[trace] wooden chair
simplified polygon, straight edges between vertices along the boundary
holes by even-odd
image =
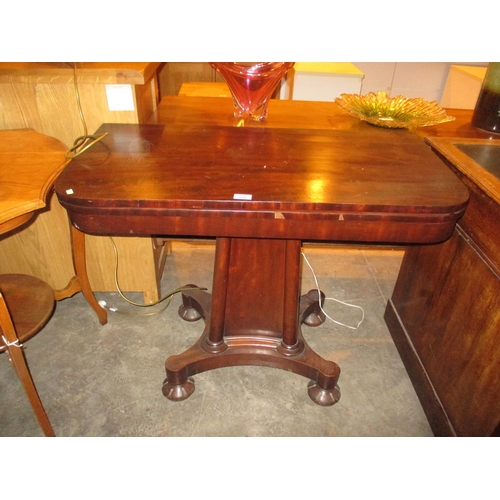
[[[43,281],[37,278],[20,274],[0,275],[0,352],[7,352],[11,362],[17,373],[42,429],[46,436],[56,436],[40,399],[29,370],[22,346],[25,342],[40,332],[52,315],[55,305],[55,301],[52,288]]]

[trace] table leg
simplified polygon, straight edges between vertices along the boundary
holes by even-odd
[[[337,364],[323,359],[308,346],[303,337],[301,330],[302,322],[314,327],[325,321],[318,302],[325,299],[315,289],[300,298],[300,270],[301,244],[299,240],[270,240],[231,238],[218,238],[215,260],[213,294],[195,289],[183,292],[183,303],[178,313],[187,321],[205,320],[205,327],[200,339],[190,348],[182,354],[169,357],[166,361],[167,377],[163,386],[163,393],[169,400],[178,401],[188,398],[194,390],[194,382],[191,376],[201,372],[222,367],[246,365],[269,366],[288,370],[310,379],[308,394],[314,402],[323,406],[333,405],[340,399],[340,393],[337,383],[341,371]]]
[[[87,272],[86,264],[85,241],[85,234],[71,225],[71,231],[73,255],[73,259],[76,273],[82,293],[91,307],[93,308],[97,315],[102,326],[107,323],[107,313],[105,309],[101,307],[95,297],[90,285]]]

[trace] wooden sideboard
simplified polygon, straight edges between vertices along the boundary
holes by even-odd
[[[459,220],[451,238],[442,244],[407,248],[393,295],[387,306],[385,317],[387,323],[435,434],[439,436],[500,436],[500,294],[500,180],[499,176],[500,138],[482,139],[430,137],[426,140],[462,181],[470,191],[470,200],[464,216]],[[496,176],[459,148],[464,146],[477,152],[479,147],[491,164]]]
[[[75,84],[75,64],[78,94],[88,133],[92,134],[103,123],[145,123],[155,111],[159,101],[157,74],[160,63],[126,63],[0,63],[0,129],[20,129],[29,128],[58,139],[70,149],[76,138],[84,134],[84,128],[78,105]],[[39,277],[57,290],[65,288],[74,275],[71,251],[69,224],[65,210],[60,206],[56,196],[49,194],[48,203],[50,208],[41,212],[31,223],[0,239],[0,273],[26,273]],[[127,237],[115,239],[120,254],[119,281],[123,291],[142,291],[146,302],[156,301],[159,296],[159,279],[165,248],[155,246],[155,241],[150,238]],[[105,237],[87,236],[87,263],[90,282],[94,291],[116,291],[114,276],[115,256],[111,242]],[[108,92],[127,92],[133,106],[125,106],[120,110],[110,110]]]

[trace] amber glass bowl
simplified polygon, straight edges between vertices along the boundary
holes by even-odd
[[[414,128],[434,125],[455,120],[453,116],[448,116],[445,111],[434,101],[426,101],[421,98],[407,98],[400,95],[393,98],[389,97],[385,91],[363,95],[353,94],[341,94],[340,98],[335,99],[336,103],[345,110],[354,116],[373,125],[386,128]]]

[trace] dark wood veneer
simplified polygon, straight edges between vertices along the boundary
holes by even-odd
[[[500,216],[500,192],[490,188],[489,182],[486,190],[481,187],[482,176],[480,171],[467,170],[466,165],[457,162],[460,168],[443,156],[448,166],[470,191],[470,203],[464,215],[458,222],[451,238],[442,244],[407,248],[393,295],[387,306],[385,318],[403,360],[411,377],[434,432],[437,436],[497,436],[500,423],[500,303],[500,234],[497,227]]]

